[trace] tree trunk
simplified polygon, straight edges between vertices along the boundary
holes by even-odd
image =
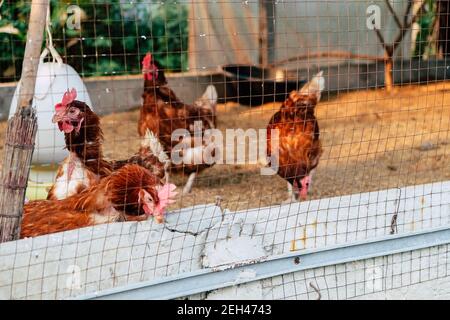
[[[9,120],[6,137],[4,160],[2,170],[2,180],[0,198],[0,242],[11,241],[19,238],[24,199],[34,147],[34,143],[37,130],[37,123],[36,112],[32,107],[32,103],[40,54],[42,47],[43,37],[49,0],[32,0],[31,9],[21,80],[18,103],[15,115]]]
[[[394,83],[393,80],[393,58],[391,54],[385,53],[385,88],[387,92],[391,92],[393,88]]]

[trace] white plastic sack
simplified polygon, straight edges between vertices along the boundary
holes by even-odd
[[[42,55],[38,70],[35,88],[35,95],[33,101],[33,106],[37,109],[38,123],[38,133],[37,131],[35,150],[33,156],[33,164],[41,164],[60,163],[68,154],[65,145],[63,132],[60,132],[57,125],[52,122],[52,118],[55,104],[59,103],[67,89],[76,88],[78,95],[76,100],[85,101],[92,109],[92,104],[86,88],[81,78],[71,66],[62,63],[60,57],[57,58],[58,62],[44,62],[43,59],[49,51],[44,51]],[[9,114],[10,119],[16,111],[20,85],[20,81],[13,96]]]

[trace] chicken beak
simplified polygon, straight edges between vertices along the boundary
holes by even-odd
[[[301,189],[299,191],[299,197],[301,201],[306,201],[308,197],[308,186],[302,184]]]
[[[142,72],[143,74],[147,74],[152,72],[152,69],[150,65],[144,65],[142,68]]]
[[[303,178],[300,183],[301,187],[301,188],[299,191],[299,195],[301,200],[303,201],[307,200],[309,192],[309,185],[311,180],[310,176],[307,176]]]
[[[161,215],[155,215],[154,218],[157,223],[160,224],[164,222],[164,217],[161,213]]]
[[[57,113],[55,113],[52,118],[52,123],[56,123],[64,120],[64,114],[61,112]]]

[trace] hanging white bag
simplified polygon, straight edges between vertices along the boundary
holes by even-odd
[[[64,64],[60,56],[52,44],[50,31],[47,27],[48,38],[47,47],[42,52],[38,69],[33,102],[33,107],[36,108],[38,120],[38,129],[32,163],[41,165],[50,164],[58,164],[69,154],[65,148],[64,133],[60,132],[56,124],[52,123],[52,118],[54,111],[54,106],[61,101],[63,95],[68,89],[75,88],[78,94],[77,99],[86,103],[92,108],[92,104],[86,88],[81,78],[78,74],[71,66]],[[18,95],[20,91],[20,83],[19,81],[12,100],[9,114],[9,118],[12,117],[17,107]],[[44,60],[49,53],[54,61],[48,62],[44,62]]]

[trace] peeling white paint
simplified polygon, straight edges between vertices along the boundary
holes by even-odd
[[[256,238],[252,238],[248,236],[241,236],[239,237],[226,239],[224,240],[220,240],[214,243],[208,243],[204,249],[203,266],[206,268],[212,268],[220,266],[237,264],[246,261],[256,261],[265,258],[267,255],[262,246],[261,239]]]
[[[226,269],[238,265],[250,265],[238,278],[250,280],[258,276],[251,269],[251,264],[280,254],[369,239],[390,234],[392,217],[397,214],[396,230],[399,234],[450,225],[450,181],[316,200],[286,205],[237,212],[225,211],[214,205],[201,205],[183,209],[168,214],[166,225],[154,224],[152,220],[140,222],[114,223],[0,244],[0,298],[31,299],[45,299],[68,298],[112,288],[181,274],[205,268]],[[246,297],[272,299],[288,298],[305,299],[315,299],[318,295],[310,285],[310,280],[320,291],[323,299],[339,299],[365,296],[371,292],[367,287],[367,268],[381,268],[384,283],[388,285],[382,292],[415,285],[420,282],[441,279],[444,285],[450,268],[448,245],[410,253],[309,270],[226,288],[211,293],[195,295],[196,298],[232,297],[242,299]],[[66,288],[68,267],[80,271],[80,287],[75,290]],[[428,294],[447,296],[446,288],[424,292]],[[406,297],[412,297],[403,291],[398,291]]]

